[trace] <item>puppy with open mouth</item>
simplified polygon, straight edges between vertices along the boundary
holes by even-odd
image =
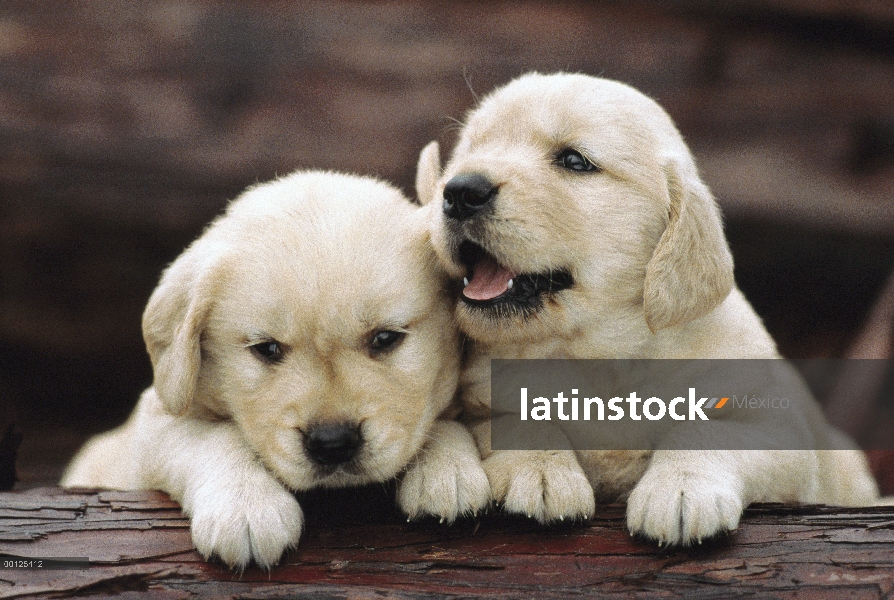
[[[471,341],[460,385],[464,409],[479,444],[494,497],[509,512],[525,514],[543,522],[592,516],[596,501],[626,501],[629,530],[663,543],[687,544],[736,527],[743,508],[754,501],[819,502],[849,505],[872,504],[878,493],[861,451],[739,451],[705,452],[668,449],[601,451],[499,451],[490,448],[490,360],[534,358],[707,358],[778,359],[774,342],[734,282],[733,265],[716,203],[698,174],[691,154],[669,116],[653,101],[625,84],[578,74],[534,74],[525,75],[490,94],[468,115],[451,158],[442,171],[436,142],[422,150],[417,176],[417,193],[429,209],[433,245],[454,278],[457,320]],[[850,448],[819,416],[805,435],[812,439],[833,439]],[[735,430],[742,437],[761,430],[760,421]]]
[[[487,507],[491,493],[473,439],[463,426],[451,420],[459,367],[459,341],[445,289],[445,278],[430,247],[424,212],[389,185],[374,179],[321,172],[300,172],[245,192],[167,269],[144,311],[143,331],[155,378],[124,426],[90,440],[69,465],[60,485],[67,487],[164,490],[180,503],[191,520],[192,538],[199,552],[241,569],[251,562],[268,569],[300,538],[304,515],[292,492],[314,488],[354,486],[398,477],[398,503],[410,518],[432,515],[446,521]]]

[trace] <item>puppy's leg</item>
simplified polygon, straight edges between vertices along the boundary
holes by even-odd
[[[642,535],[663,544],[689,545],[722,532],[736,529],[743,510],[751,502],[814,502],[818,489],[818,466],[816,452],[796,450],[656,450],[645,474],[630,494],[627,507],[628,529],[634,534]]]
[[[858,449],[851,450],[822,450],[817,452],[819,483],[819,489],[816,502],[845,506],[869,506],[879,502],[879,491],[878,486],[870,470],[866,454]],[[831,429],[828,434],[835,440],[828,447],[845,448],[852,444],[843,434]]]
[[[203,557],[217,556],[231,567],[242,569],[252,561],[265,569],[278,562],[284,551],[298,543],[303,524],[303,513],[295,498],[258,460],[248,447],[234,424],[226,421],[211,422],[185,417],[173,417],[162,410],[152,390],[144,395],[137,425],[143,487],[163,490],[180,502],[185,513],[190,516],[193,542]]]
[[[494,501],[502,504],[505,511],[525,515],[542,523],[566,520],[589,519],[595,512],[595,499],[593,489],[577,459],[574,450],[491,450],[491,426],[489,421],[476,425],[473,429],[483,460],[482,465],[490,483]],[[547,447],[557,447],[551,443]]]
[[[66,468],[60,482],[61,487],[95,488],[125,490],[141,488],[140,478],[136,466],[134,454],[134,420],[132,416],[126,423],[117,429],[94,436],[84,445]]]
[[[471,435],[465,427],[457,422],[440,420],[435,423],[428,441],[417,458],[408,468],[399,485],[397,498],[400,507],[411,519],[430,514],[452,523],[461,514],[474,514],[486,508],[492,501],[487,477],[482,468],[478,451]]]

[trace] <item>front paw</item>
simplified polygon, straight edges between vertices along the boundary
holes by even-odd
[[[482,467],[478,452],[470,435],[456,423],[443,424],[437,435],[437,441],[424,450],[408,468],[399,484],[397,495],[398,504],[410,520],[428,515],[438,517],[442,521],[452,522],[460,515],[475,514],[487,508],[491,502],[490,488],[487,477]]]
[[[496,451],[482,463],[487,474],[495,501],[501,503],[507,512],[522,514],[535,519],[541,523],[569,520],[587,520],[595,513],[595,501],[593,489],[572,451]]]
[[[745,504],[734,478],[722,475],[686,472],[681,473],[678,469],[664,467],[649,469],[630,494],[627,506],[627,522],[629,531],[635,535],[641,535],[656,541],[661,545],[680,545],[687,546],[725,531],[736,529]]]
[[[293,495],[272,478],[266,477],[253,482],[249,486],[246,481],[235,490],[231,484],[209,485],[198,493],[192,503],[191,531],[194,545],[207,560],[216,555],[231,568],[242,570],[253,561],[261,568],[268,569],[277,564],[285,551],[297,544],[302,530],[304,518],[302,509]]]

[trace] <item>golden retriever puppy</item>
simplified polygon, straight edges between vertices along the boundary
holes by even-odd
[[[858,505],[874,502],[878,493],[861,451],[691,451],[662,447],[663,439],[653,440],[652,450],[618,451],[492,451],[490,445],[490,359],[532,358],[777,358],[775,344],[734,282],[732,258],[724,236],[718,207],[699,175],[689,150],[668,115],[652,100],[624,84],[579,74],[533,74],[525,75],[490,94],[469,115],[448,164],[441,170],[437,143],[426,146],[420,157],[416,183],[418,196],[429,207],[433,246],[457,284],[456,318],[472,342],[460,382],[462,400],[481,451],[495,500],[510,512],[526,514],[542,522],[592,516],[596,501],[627,501],[628,529],[658,542],[684,545],[736,527],[744,507],[755,501],[810,502]],[[782,418],[803,448],[854,448],[827,425],[815,405],[798,428]],[[728,429],[730,447],[760,435],[767,421],[753,420]]]
[[[440,269],[430,247],[423,211],[386,183],[367,178],[320,172],[301,172],[246,191],[167,269],[144,311],[143,331],[155,379],[124,426],[90,440],[67,468],[61,486],[163,490],[179,501],[190,518],[193,541],[205,558],[215,555],[231,566],[243,568],[252,561],[267,569],[299,541],[304,515],[292,491],[380,482],[399,475],[398,503],[411,518],[430,514],[446,520],[487,507],[491,495],[473,439],[463,426],[450,420],[459,367],[459,344]]]

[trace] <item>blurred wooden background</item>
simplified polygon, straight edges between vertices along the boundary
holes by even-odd
[[[786,0],[590,2],[411,2],[291,2],[167,0],[139,3],[104,0],[67,2],[3,0],[0,9],[0,424],[14,419],[26,433],[19,469],[23,485],[51,482],[83,436],[121,421],[152,376],[140,336],[140,314],[163,269],[243,187],[300,168],[315,167],[378,175],[396,182],[411,194],[416,154],[432,138],[451,148],[455,123],[481,94],[525,71],[578,71],[619,79],[639,87],[666,107],[686,136],[725,212],[739,282],[789,357],[842,357],[894,266],[894,4],[865,0]]]

